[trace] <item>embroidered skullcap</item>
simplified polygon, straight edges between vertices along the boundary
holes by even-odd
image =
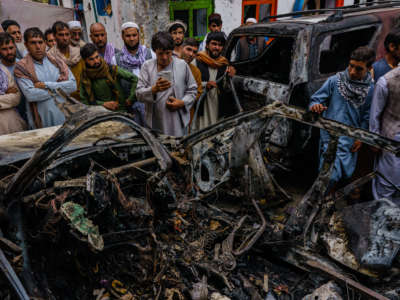
[[[256,19],[254,18],[250,18],[246,19],[246,22],[244,23],[250,23],[248,22],[255,24],[257,24],[258,23]]]
[[[122,24],[121,29],[122,31],[128,28],[136,28],[139,32],[139,27],[136,23],[132,22],[126,22]]]
[[[72,21],[68,22],[68,25],[70,29],[75,28],[82,28],[81,23],[78,21]]]

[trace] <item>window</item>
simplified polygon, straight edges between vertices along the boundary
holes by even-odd
[[[289,81],[292,62],[294,39],[290,37],[271,36],[265,37],[267,36],[247,36],[245,37],[237,38],[235,50],[231,52],[230,59],[237,70],[238,75],[257,77],[275,82],[287,84]],[[251,44],[255,47],[250,46]]]
[[[344,6],[344,0],[306,0],[303,5],[304,9],[315,9],[332,8]]]
[[[111,0],[96,0],[96,6],[97,14],[100,16],[110,16],[112,15],[112,11]]]
[[[171,20],[181,20],[187,24],[188,28],[186,36],[190,37],[194,37],[200,40],[202,40],[207,33],[208,23],[208,17],[212,12],[212,0],[186,0],[176,1],[170,0],[169,4],[170,12],[170,16]]]
[[[348,31],[340,33],[326,35],[320,38],[320,51],[319,70],[320,74],[327,74],[342,71],[347,67],[350,57],[352,51],[361,46],[369,45],[376,31],[376,26],[361,29]]]
[[[258,21],[262,21],[264,19],[268,16],[275,15],[277,14],[277,0],[243,0],[242,7],[242,23],[244,23],[246,19],[250,18],[254,18]]]

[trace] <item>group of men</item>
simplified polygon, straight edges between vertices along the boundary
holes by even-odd
[[[312,95],[309,109],[326,117],[357,128],[362,128],[400,142],[400,70],[398,66],[400,62],[400,29],[393,29],[386,37],[384,43],[386,53],[383,58],[375,62],[376,53],[370,48],[365,46],[358,48],[352,52],[347,70],[330,77],[318,91]],[[400,159],[389,152],[372,149],[376,153],[375,162],[375,168],[379,174],[373,179],[373,195],[375,199],[385,198],[395,200],[400,199],[397,191],[400,186]],[[332,172],[330,185],[333,191],[339,182],[351,178],[357,166],[357,153],[362,146],[361,142],[345,136],[340,136],[338,143],[335,162]],[[325,130],[321,130],[320,137],[320,167],[322,167],[325,152],[331,137]],[[372,154],[369,159],[374,159]]]
[[[0,32],[0,135],[28,129],[35,129],[63,124],[65,117],[58,106],[66,100],[57,93],[58,88],[87,105],[100,105],[112,111],[126,111],[132,113],[137,123],[167,135],[182,136],[188,133],[190,123],[193,128],[202,129],[233,113],[231,100],[224,86],[227,76],[234,76],[236,71],[221,54],[226,41],[226,35],[221,31],[222,23],[220,14],[211,14],[208,20],[209,32],[200,46],[194,38],[184,38],[187,30],[186,24],[178,20],[170,23],[166,30],[153,35],[150,49],[140,43],[140,27],[135,22],[126,22],[121,27],[121,34],[124,44],[123,49],[116,49],[107,39],[106,29],[102,23],[95,23],[90,26],[90,38],[93,43],[85,43],[82,39],[82,28],[78,21],[65,22],[57,21],[44,34],[38,27],[28,28],[22,36],[19,24],[12,20],[6,20],[1,24],[4,32]],[[385,39],[386,56],[375,63],[375,52],[367,47],[360,47],[353,52],[347,69],[329,78],[321,88],[311,97],[309,109],[326,117],[354,127],[364,128],[392,139],[400,140],[400,105],[396,99],[400,97],[400,68],[396,68],[400,61],[400,30],[392,30]],[[375,198],[395,198],[400,176],[400,159],[389,153],[384,152],[377,154],[376,169],[383,175],[375,178],[373,191]],[[340,181],[351,177],[356,167],[357,153],[361,146],[361,142],[342,136],[339,141],[331,182],[332,189]],[[264,38],[251,37],[239,39],[235,55],[241,59],[249,59],[261,53],[266,46]],[[320,166],[324,155],[331,137],[322,129],[320,137]],[[194,105],[206,89],[204,100],[198,106],[198,116],[193,118]],[[258,22],[250,19],[249,24]]]
[[[190,38],[185,39],[187,27],[182,21],[175,21],[168,24],[167,31],[155,33],[151,41],[151,49],[140,43],[140,26],[133,22],[127,22],[121,25],[121,34],[124,45],[122,49],[117,49],[108,41],[105,25],[96,22],[90,26],[90,39],[92,43],[85,43],[82,39],[82,29],[79,21],[62,22],[58,21],[43,33],[39,28],[33,27],[25,30],[22,41],[21,27],[15,20],[2,21],[2,31],[0,35],[0,113],[3,117],[0,121],[0,135],[30,129],[35,129],[63,124],[65,117],[59,106],[66,100],[57,92],[60,88],[67,94],[88,105],[101,105],[105,108],[114,111],[124,111],[132,113],[136,122],[164,134],[182,136],[188,133],[189,125],[193,116],[194,104],[205,89],[210,90],[207,97],[206,105],[200,109],[200,114],[196,126],[202,128],[216,122],[223,112],[219,101],[223,93],[221,86],[216,84],[217,78],[233,71],[228,68],[228,61],[220,55],[226,41],[226,35],[221,31],[222,23],[220,14],[211,14],[209,18],[209,27],[211,31],[204,42],[204,51],[199,51],[200,46],[197,40]]]

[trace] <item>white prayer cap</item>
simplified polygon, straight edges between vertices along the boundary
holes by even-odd
[[[69,20],[68,25],[70,29],[75,28],[82,28],[81,23],[78,21],[70,21]]]
[[[121,31],[122,31],[128,28],[136,28],[139,32],[139,27],[136,23],[132,22],[126,22],[124,23],[123,23],[121,27]]]
[[[258,23],[256,19],[254,18],[250,18],[246,19],[246,23],[245,21],[246,25],[248,23],[257,24]]]

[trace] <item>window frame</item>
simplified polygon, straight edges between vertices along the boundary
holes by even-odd
[[[334,30],[322,33],[315,38],[314,48],[317,52],[316,59],[314,66],[312,69],[312,76],[315,80],[327,78],[337,73],[338,71],[327,73],[321,73],[320,71],[321,57],[321,53],[320,48],[323,41],[327,36],[332,35],[330,36],[337,35],[357,31],[363,30],[374,27],[375,31],[372,36],[367,45],[372,48],[375,49],[374,45],[377,41],[378,34],[379,36],[381,23],[377,22],[376,23],[366,24],[353,27],[345,28],[341,30]]]
[[[243,25],[245,21],[244,18],[245,18],[244,11],[245,6],[250,5],[256,5],[256,20],[260,23],[259,16],[260,11],[259,10],[261,5],[266,4],[271,4],[271,16],[277,15],[277,9],[278,1],[276,0],[243,0],[242,3],[242,23]],[[273,20],[275,19],[270,19]]]
[[[213,1],[211,0],[197,0],[195,1],[187,1],[183,2],[179,1],[169,1],[170,19],[172,21],[175,19],[174,14],[175,16],[174,11],[177,10],[187,10],[189,13],[189,21],[187,25],[189,37],[192,37],[197,39],[198,40],[203,40],[205,36],[194,36],[193,33],[194,29],[193,16],[193,10],[200,9],[207,9],[207,22],[208,20],[208,16],[213,13]],[[208,25],[207,27],[207,32],[209,32]]]
[[[344,5],[344,0],[336,0],[336,7],[343,7]]]
[[[297,35],[287,34],[282,34],[275,32],[268,33],[262,32],[264,33],[240,34],[236,34],[231,37],[227,50],[225,54],[232,66],[237,67],[246,66],[244,65],[257,63],[258,60],[259,62],[269,49],[270,44],[267,44],[266,48],[260,53],[256,57],[244,60],[233,61],[231,57],[239,39],[244,36],[250,35],[256,37],[263,37],[267,36],[274,39],[279,38],[289,38],[293,40],[292,51],[290,58],[290,70],[287,79],[288,83],[275,80],[268,78],[269,79],[256,75],[245,75],[258,80],[271,82],[271,83],[285,86],[289,86],[292,80],[292,74],[294,67],[294,63],[297,40]],[[237,76],[243,76],[242,74]],[[265,72],[268,73],[273,73],[271,72]]]

